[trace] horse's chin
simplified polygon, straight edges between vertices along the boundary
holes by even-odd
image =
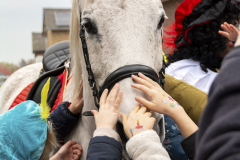
[[[134,83],[132,79],[130,78],[126,78],[128,79],[125,79],[120,82],[119,83],[120,89],[123,93],[123,95],[120,107],[120,113],[123,113],[128,116],[131,111],[138,103],[135,99],[136,96],[140,96],[146,98],[148,98],[143,92],[139,90],[132,87],[131,86],[132,83]]]

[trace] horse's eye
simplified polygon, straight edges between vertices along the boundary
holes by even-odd
[[[162,16],[158,25],[158,29],[160,29],[161,28],[163,24],[165,19],[164,20],[164,16]]]
[[[84,27],[89,34],[96,34],[97,33],[97,29],[95,27],[91,22],[86,22],[88,23],[83,24]]]

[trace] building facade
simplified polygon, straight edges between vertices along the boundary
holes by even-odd
[[[46,49],[52,45],[61,41],[68,40],[69,40],[69,28],[70,22],[71,10],[69,9],[44,9],[43,12],[43,31],[40,33],[33,32],[32,35],[32,46],[33,52],[35,55],[35,61],[37,62],[41,62],[42,60],[43,55]]]
[[[42,60],[43,55],[46,49],[52,45],[58,42],[66,40],[69,40],[69,27],[70,23],[71,11],[70,9],[53,9],[49,8],[51,9],[44,9],[43,12],[43,31],[40,33],[33,32],[32,35],[32,43],[33,53],[35,54],[35,58],[36,62],[41,62]],[[164,22],[164,26],[167,27],[167,26],[172,23],[170,22],[175,20],[175,13],[177,6],[184,0],[162,0],[163,6],[166,13],[169,19]],[[168,50],[164,50],[164,54],[168,54]]]

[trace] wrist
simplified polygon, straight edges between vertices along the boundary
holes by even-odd
[[[57,160],[58,158],[58,151],[56,154],[52,156],[49,160]]]
[[[173,119],[175,119],[180,116],[180,117],[185,114],[186,114],[185,109],[184,111],[183,107],[179,106],[179,107],[172,108],[167,114],[169,116]]]
[[[121,142],[121,138],[119,136],[117,132],[109,128],[103,127],[96,129],[93,134],[93,137],[100,136],[107,136],[113,138],[118,141]]]
[[[104,128],[108,128],[109,129],[114,130],[115,127],[108,125],[97,125],[96,129]]]
[[[72,103],[69,108],[69,111],[75,115],[79,114],[80,113],[73,105]]]

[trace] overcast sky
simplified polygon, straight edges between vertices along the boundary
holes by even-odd
[[[22,58],[26,60],[34,58],[34,54],[32,52],[32,35],[31,37],[32,32],[42,32],[43,12],[43,8],[71,8],[71,0],[0,0],[0,62],[9,62],[18,64]]]

